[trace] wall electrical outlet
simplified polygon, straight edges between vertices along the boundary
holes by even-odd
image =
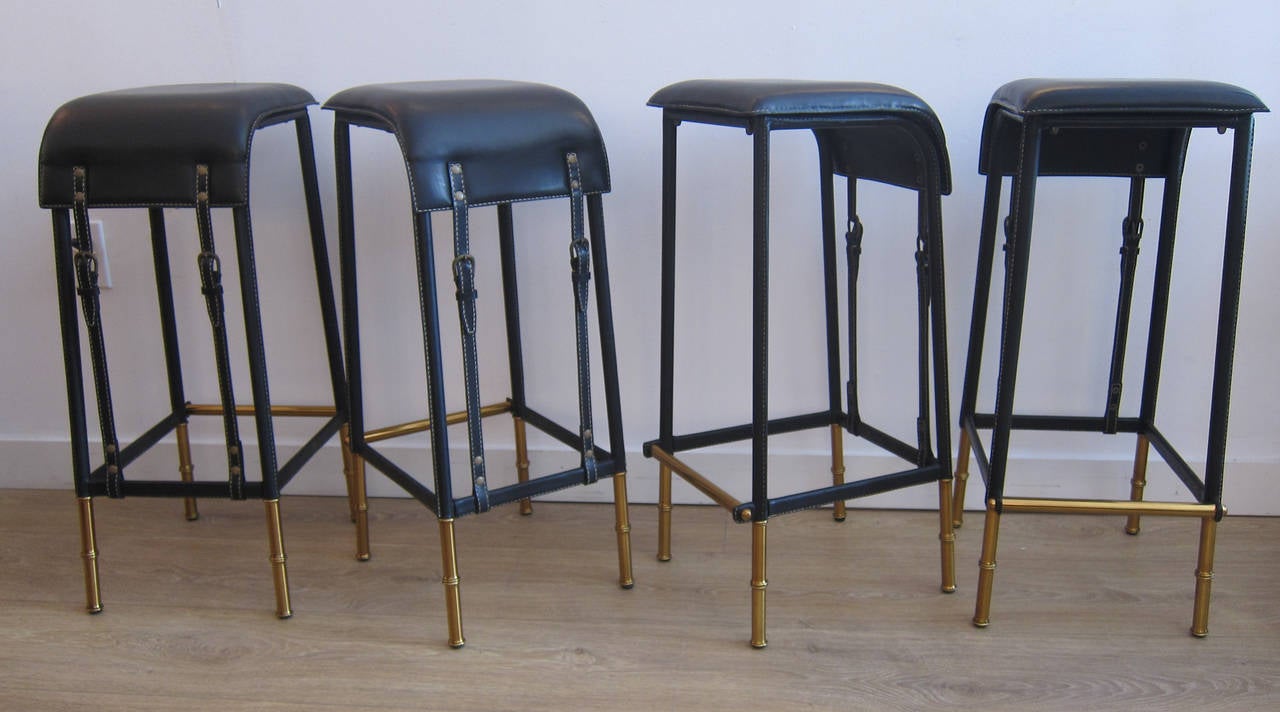
[[[90,220],[89,225],[91,238],[98,265],[99,286],[109,290],[113,285],[105,239],[104,223],[100,220]]]

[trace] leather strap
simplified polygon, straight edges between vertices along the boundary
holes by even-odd
[[[83,166],[73,167],[74,264],[77,282],[77,288],[86,325],[107,473],[107,495],[112,498],[122,498],[123,473],[119,463],[119,446],[115,425],[101,314],[98,263],[94,252],[87,214],[87,171]]]
[[[243,449],[239,436],[225,322],[225,308],[223,295],[221,261],[216,252],[212,229],[209,195],[209,167],[199,163],[196,167],[196,219],[201,251],[197,258],[197,265],[211,325],[228,459],[228,482],[231,499],[244,499]]]
[[[1117,432],[1122,389],[1123,370],[1139,244],[1143,230],[1142,208],[1144,191],[1144,178],[1132,178],[1128,214],[1122,221],[1122,234],[1120,274],[1121,278],[1117,306],[1117,312],[1103,430],[1107,434],[1113,434]]]
[[[570,190],[571,222],[570,264],[575,304],[575,321],[580,423],[580,433],[582,440],[581,459],[585,484],[595,483],[599,476],[594,451],[590,385],[589,338],[587,317],[590,274],[590,245],[585,236],[583,210],[583,192],[580,163],[577,153],[569,152],[565,157]]]
[[[469,250],[468,208],[464,173],[461,163],[452,162],[447,166],[453,213],[454,241],[454,258],[452,266],[456,290],[464,365],[464,376],[468,439],[474,500],[477,512],[485,512],[490,508],[484,457],[483,434],[481,421],[476,334],[476,319],[475,261]]]
[[[847,410],[847,422],[846,427],[850,433],[857,435],[860,428],[860,416],[857,393],[858,386],[857,331],[857,287],[864,230],[856,211],[856,188],[854,179],[850,177],[847,192],[847,204],[848,226],[845,236],[848,270],[849,360],[850,376],[846,388]]]
[[[930,263],[928,245],[924,233],[929,228],[923,219],[920,228],[922,232],[916,239],[917,248],[915,253],[918,293],[918,357],[919,379],[919,414],[916,422],[917,430],[917,466],[923,467],[929,464],[931,449],[929,421],[929,341],[928,330],[930,306]]]

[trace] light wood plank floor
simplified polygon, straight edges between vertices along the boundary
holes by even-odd
[[[797,513],[770,521],[769,648],[749,649],[749,530],[715,507],[676,508],[673,562],[655,561],[655,507],[632,507],[636,588],[618,589],[611,506],[538,503],[530,519],[508,507],[457,522],[467,648],[447,649],[435,520],[411,500],[373,501],[373,560],[358,564],[343,499],[287,496],[282,502],[295,617],[275,620],[260,502],[203,501],[201,521],[185,522],[179,500],[99,501],[98,521],[105,613],[84,614],[74,499],[69,492],[0,490],[0,710],[352,709],[510,710],[539,709],[735,710],[854,709],[1272,710],[1280,705],[1280,519],[1227,518],[1220,530],[1210,638],[1188,637],[1198,523],[1188,520],[1147,518],[1141,537],[1125,536],[1120,518],[1013,515],[1005,516],[991,628],[970,627],[981,519],[972,513],[958,540],[959,593],[938,593],[936,514],[851,510],[848,522],[837,526],[826,510]]]

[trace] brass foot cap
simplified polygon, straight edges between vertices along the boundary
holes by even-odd
[[[754,649],[763,649],[767,647],[767,641],[763,641],[758,643],[753,640],[749,645]]]
[[[963,523],[960,521],[953,521],[953,529],[958,529],[962,528]]]
[[[838,523],[842,523],[842,522],[846,521],[846,517],[842,516],[833,516],[833,520]]]
[[[989,626],[989,620],[985,620],[981,621],[977,619],[973,619],[972,622],[973,626],[979,628],[985,628]]]
[[[196,514],[190,515],[184,518],[188,521],[195,521],[199,520],[200,517],[198,513]]]
[[[453,641],[449,642],[449,647],[453,649],[462,649],[465,645],[465,639],[460,641],[454,642]]]
[[[360,553],[356,555],[356,560],[361,561],[367,561],[371,559],[371,554],[367,553]]]
[[[1200,639],[1207,637],[1208,633],[1208,629],[1201,631],[1196,631],[1195,629],[1191,629],[1190,632],[1191,636]]]
[[[661,562],[667,562],[672,559],[671,555],[658,555],[657,560]]]
[[[1124,530],[1127,535],[1137,535],[1140,533],[1140,529],[1137,528],[1131,529],[1127,527]]]
[[[292,611],[279,612],[276,614],[278,619],[286,620],[292,617]]]
[[[634,586],[634,581],[630,581],[620,582],[620,587],[625,590],[631,590]]]
[[[530,516],[534,513],[533,512],[532,510],[523,510],[520,512],[521,516]]]
[[[103,607],[100,605],[96,607],[87,607],[86,610],[89,614],[98,614],[103,611]]]
[[[945,585],[941,587],[941,591],[948,594],[956,592],[956,587],[953,583],[952,585]]]

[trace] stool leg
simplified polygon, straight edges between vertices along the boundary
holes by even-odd
[[[988,501],[984,529],[975,611],[972,621],[974,626],[982,628],[989,626],[991,600],[994,576],[996,568],[996,559],[1000,514],[995,510],[995,501]]]
[[[951,507],[952,513],[952,526],[957,529],[963,525],[963,515],[967,481],[969,477],[970,443],[968,431],[961,427],[954,478],[954,493]]]
[[[843,427],[838,424],[832,424],[830,428],[831,432],[831,440],[832,462],[831,469],[833,486],[838,486],[844,484],[845,470],[843,448]],[[846,504],[844,500],[837,500],[833,507],[833,517],[836,522],[843,522],[846,518]]]
[[[92,497],[77,497],[80,528],[81,554],[83,564],[87,611],[91,613],[98,613],[102,611],[101,595],[97,559],[97,548]]]
[[[276,616],[282,619],[286,619],[292,616],[286,566],[286,556],[284,548],[278,498],[264,501],[267,521],[268,539],[276,599]]]
[[[1190,631],[1192,636],[1202,638],[1208,635],[1208,619],[1216,540],[1217,521],[1212,517],[1205,517],[1202,521],[1201,527],[1192,625]]]
[[[353,453],[351,457],[352,463],[352,490],[355,496],[357,560],[366,561],[370,559],[370,546],[368,516],[368,506],[366,492],[366,474],[364,458]]]
[[[753,648],[761,649],[767,646],[766,633],[766,590],[767,586],[766,569],[766,529],[767,521],[752,521],[752,568],[751,591],[751,610],[752,630],[750,643]]]
[[[354,455],[351,449],[350,424],[344,424],[340,429],[340,438],[344,477],[346,488],[350,521],[355,524],[357,520],[357,508],[355,491],[353,487],[354,479]]]
[[[613,477],[614,496],[617,540],[619,563],[619,584],[624,589],[631,589],[634,585],[632,565],[629,515],[625,472],[618,472]]]
[[[1149,443],[1147,436],[1140,435],[1137,440],[1131,484],[1130,501],[1137,502],[1142,501],[1146,483],[1145,479],[1148,461]],[[1129,514],[1127,520],[1125,531],[1131,535],[1137,535],[1140,530],[1140,516],[1136,514]]]
[[[659,464],[658,526],[658,547],[657,560],[662,561],[670,561],[672,557],[671,551],[672,481],[672,475],[670,467],[665,464]]]
[[[193,466],[190,448],[188,427],[188,423],[179,423],[175,429],[179,461],[180,480],[185,483],[191,483],[193,479]],[[195,521],[200,517],[195,497],[184,497],[184,514],[187,521]]]
[[[515,437],[516,462],[518,482],[523,483],[529,480],[529,462],[527,450],[526,425],[524,419],[519,417],[513,417]],[[521,515],[532,515],[531,498],[524,498],[519,501],[519,510]]]
[[[445,591],[449,644],[451,648],[462,648],[465,644],[462,627],[459,586],[460,582],[458,571],[453,518],[439,519],[440,540],[442,556],[442,581]]]
[[[945,593],[953,593],[956,589],[955,564],[955,533],[952,509],[952,479],[942,479],[938,481],[939,487],[939,503],[941,555],[941,590]]]

